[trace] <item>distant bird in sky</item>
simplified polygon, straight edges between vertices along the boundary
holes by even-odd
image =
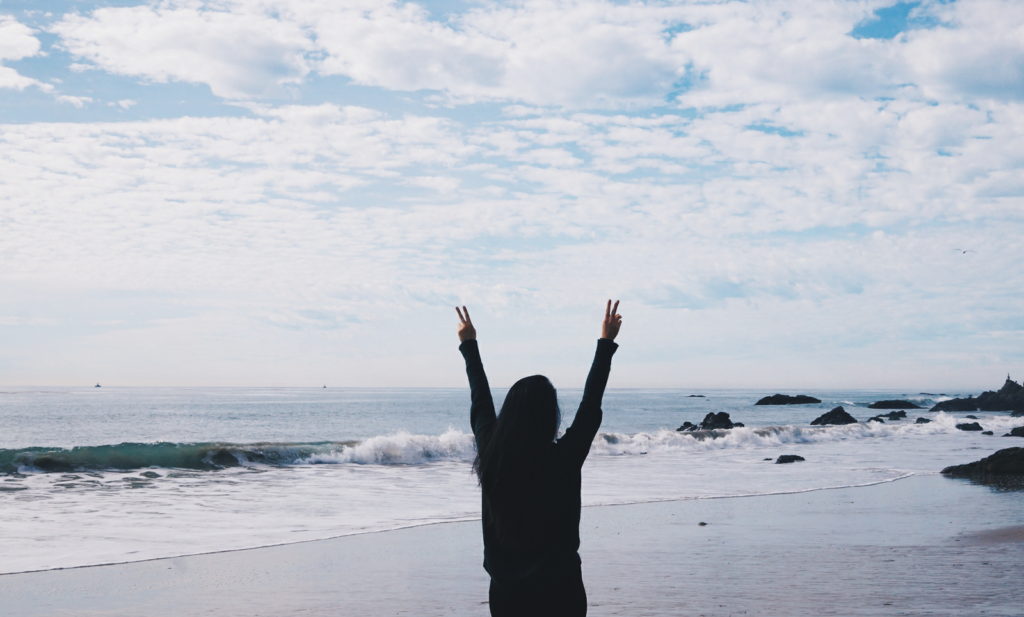
[[[958,251],[962,254],[966,254],[970,252],[977,252],[972,249],[965,249],[955,248],[952,250],[957,251]]]

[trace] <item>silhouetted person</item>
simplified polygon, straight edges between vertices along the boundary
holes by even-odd
[[[497,416],[477,345],[476,332],[466,308],[456,308],[460,319],[458,334],[471,389],[471,423],[478,449],[474,467],[482,489],[482,516],[484,547],[484,566],[491,578],[489,593],[491,615],[497,617],[586,616],[587,600],[581,572],[579,526],[581,506],[581,469],[602,420],[601,403],[610,369],[611,358],[618,346],[613,341],[621,326],[621,317],[609,299],[594,359],[579,407],[571,426],[556,440],[560,417],[555,388],[545,376],[537,375],[524,378],[512,385]]]

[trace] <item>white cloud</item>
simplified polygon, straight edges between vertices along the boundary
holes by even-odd
[[[21,59],[38,55],[40,51],[40,43],[33,33],[32,29],[10,17],[0,15],[0,62]],[[0,88],[20,90],[30,87],[37,87],[47,90],[52,90],[52,86],[21,74],[13,68],[0,65]]]
[[[400,91],[436,91],[454,103],[489,100],[580,108],[631,107],[663,103],[674,96],[681,104],[704,107],[766,102],[910,95],[955,100],[973,96],[1020,100],[1024,52],[1024,15],[1018,2],[983,0],[925,4],[915,12],[942,21],[943,27],[912,30],[891,40],[853,38],[849,32],[885,2],[696,2],[661,4],[534,0],[512,4],[483,4],[439,22],[416,3],[307,0],[265,0],[261,2],[183,0],[148,6],[102,8],[85,15],[68,15],[53,27],[71,52],[104,70],[159,81],[177,80],[207,84],[219,96],[237,99],[281,94],[282,87],[300,84],[311,72],[348,77],[353,83]]]
[[[300,82],[310,70],[304,53],[311,48],[311,42],[300,26],[260,13],[223,11],[213,3],[188,3],[98,9],[87,15],[67,15],[52,28],[69,52],[109,72],[140,77],[159,82],[172,80],[207,84],[217,96],[243,99],[258,96],[281,95],[286,87]]]
[[[929,3],[923,10],[942,22],[942,27],[908,32],[905,50],[911,79],[920,85],[925,95],[939,99],[958,98],[978,98],[1004,100],[1024,100],[1024,4],[1010,0],[962,0],[953,4]]]

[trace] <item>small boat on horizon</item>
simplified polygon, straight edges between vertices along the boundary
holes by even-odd
[[[97,383],[94,387],[96,388],[100,388],[102,387],[101,384]]]

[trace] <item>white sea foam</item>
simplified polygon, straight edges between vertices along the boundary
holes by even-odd
[[[475,446],[472,434],[450,428],[440,435],[419,435],[402,432],[386,435],[376,436],[337,450],[316,454],[297,460],[298,464],[338,464],[349,463],[391,465],[396,464],[411,465],[442,461],[471,461],[475,455]]]

